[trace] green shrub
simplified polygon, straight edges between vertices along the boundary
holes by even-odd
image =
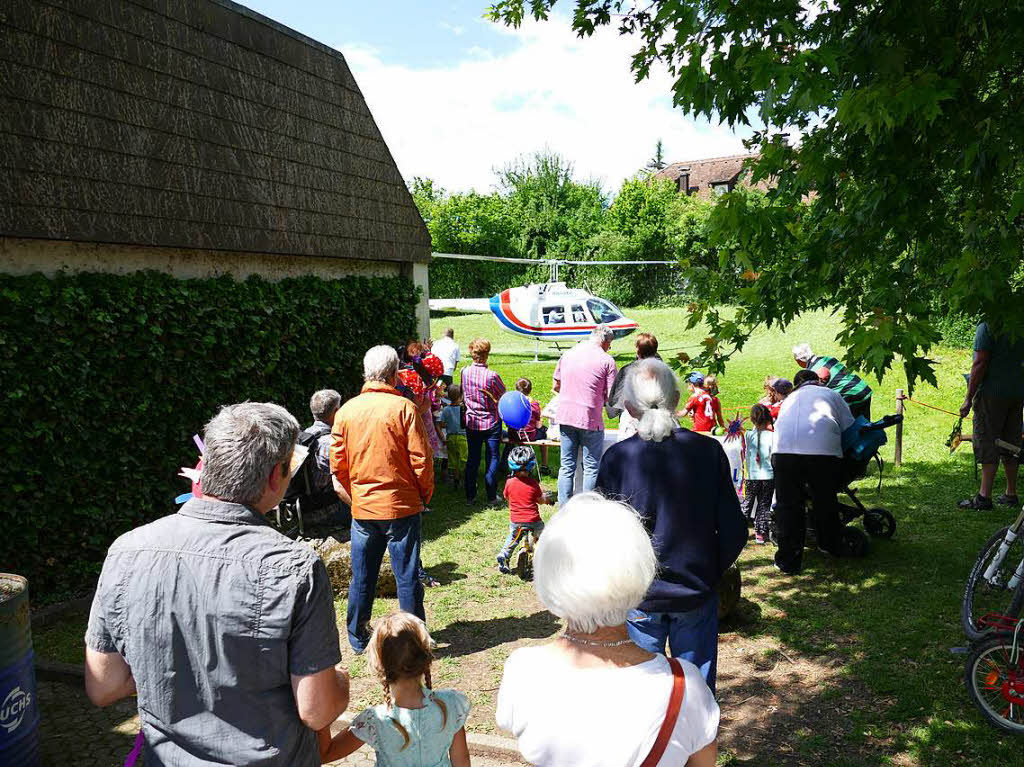
[[[229,278],[181,280],[154,271],[125,276],[86,274],[56,277],[0,275],[0,398],[2,402],[0,482],[8,494],[0,512],[2,568],[29,576],[35,594],[52,597],[91,586],[109,544],[124,530],[174,511],[173,498],[189,489],[178,468],[195,464],[197,454],[191,439],[221,405],[245,400],[274,401],[288,408],[304,425],[309,422],[308,399],[313,390],[330,386],[348,397],[359,390],[364,350],[377,343],[396,343],[415,334],[416,291],[409,279],[356,277],[327,281],[309,277],[270,282],[254,277],[240,283]]]
[[[938,320],[938,329],[947,345],[957,348],[973,348],[976,327],[979,321],[979,317],[953,313],[941,315]]]

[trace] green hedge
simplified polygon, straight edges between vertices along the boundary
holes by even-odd
[[[124,530],[174,511],[173,498],[189,488],[177,474],[180,466],[193,464],[198,456],[191,438],[221,405],[245,400],[274,401],[287,407],[304,425],[311,421],[307,402],[312,391],[329,386],[348,396],[359,390],[363,352],[375,343],[396,343],[415,334],[416,289],[404,278],[289,279],[274,283],[254,277],[240,283],[229,278],[181,280],[153,271],[126,276],[87,274],[56,277],[0,275],[0,396],[2,400],[0,482],[7,492],[0,510],[0,569],[21,573],[32,579],[33,593],[50,599],[91,586],[110,542]]]

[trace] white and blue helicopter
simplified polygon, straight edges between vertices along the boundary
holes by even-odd
[[[611,302],[582,289],[570,288],[559,280],[559,267],[566,264],[592,266],[671,264],[677,262],[665,261],[573,261],[557,259],[530,259],[457,254],[434,253],[433,257],[477,261],[489,261],[548,266],[550,270],[549,282],[509,288],[489,298],[459,299],[429,299],[430,310],[481,313],[491,312],[501,329],[514,334],[533,338],[538,342],[552,342],[557,348],[560,341],[577,341],[586,336],[599,324],[608,324],[617,339],[626,336],[638,329],[638,323],[627,317]]]

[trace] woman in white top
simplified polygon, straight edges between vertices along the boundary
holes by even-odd
[[[801,571],[806,528],[804,516],[805,491],[810,490],[818,548],[837,556],[842,553],[843,525],[840,518],[837,495],[842,485],[842,433],[855,421],[848,406],[838,393],[822,385],[816,373],[802,369],[794,378],[795,390],[784,400],[775,423],[773,466],[775,478],[777,551],[775,557],[776,566],[785,574],[795,574]]]
[[[656,764],[666,766],[713,767],[717,754],[718,705],[696,666],[680,660],[683,694],[674,723],[665,717],[673,697],[674,675],[668,659],[642,650],[628,638],[626,616],[641,602],[654,578],[657,564],[652,544],[635,510],[594,493],[576,494],[549,522],[534,557],[534,587],[546,608],[567,622],[562,636],[545,645],[518,649],[507,660],[498,697],[497,724],[515,735],[524,760],[539,767],[571,765],[575,767],[640,767],[658,742],[664,749]]]

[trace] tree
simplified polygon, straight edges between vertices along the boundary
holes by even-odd
[[[663,143],[661,139],[659,138],[656,143],[654,156],[649,160],[645,166],[647,170],[653,173],[666,167],[666,164],[664,160]]]
[[[725,194],[710,216],[709,237],[722,256],[720,280],[708,279],[706,297],[692,306],[691,325],[706,320],[712,332],[703,362],[719,369],[759,325],[785,325],[801,312],[825,307],[841,312],[846,360],[882,376],[899,355],[911,386],[918,378],[935,381],[926,352],[937,339],[936,312],[985,315],[997,328],[1014,334],[1024,327],[1024,172],[1019,158],[1024,147],[1024,30],[1019,3],[1000,0],[815,0],[751,0],[742,3],[713,0],[576,0],[572,26],[581,37],[612,23],[639,43],[631,66],[639,80],[659,65],[673,77],[673,102],[689,114],[755,128],[749,145],[760,153],[750,164],[751,180],[771,179],[775,186],[762,198],[736,193]],[[547,18],[556,0],[511,0],[499,0],[491,8],[491,18],[517,26],[528,12],[538,19]],[[726,285],[739,270],[747,284],[735,294]],[[727,298],[739,304],[727,319],[716,304]],[[794,131],[800,141],[785,140]]]
[[[499,172],[499,189],[505,193],[521,224],[520,253],[525,256],[539,258],[554,256],[573,258],[584,258],[589,240],[599,230],[605,206],[604,196],[597,182],[578,182],[573,177],[573,166],[558,154],[544,149],[527,158],[520,158]]]
[[[672,234],[677,213],[675,205],[678,196],[673,183],[667,180],[630,179],[625,181],[604,216],[602,230],[591,242],[592,258],[596,260],[627,260],[652,261],[675,260],[678,256]],[[617,303],[627,306],[636,306],[652,302],[675,291],[678,269],[671,266],[657,265],[644,266],[620,265],[586,269],[586,283],[591,290]]]

